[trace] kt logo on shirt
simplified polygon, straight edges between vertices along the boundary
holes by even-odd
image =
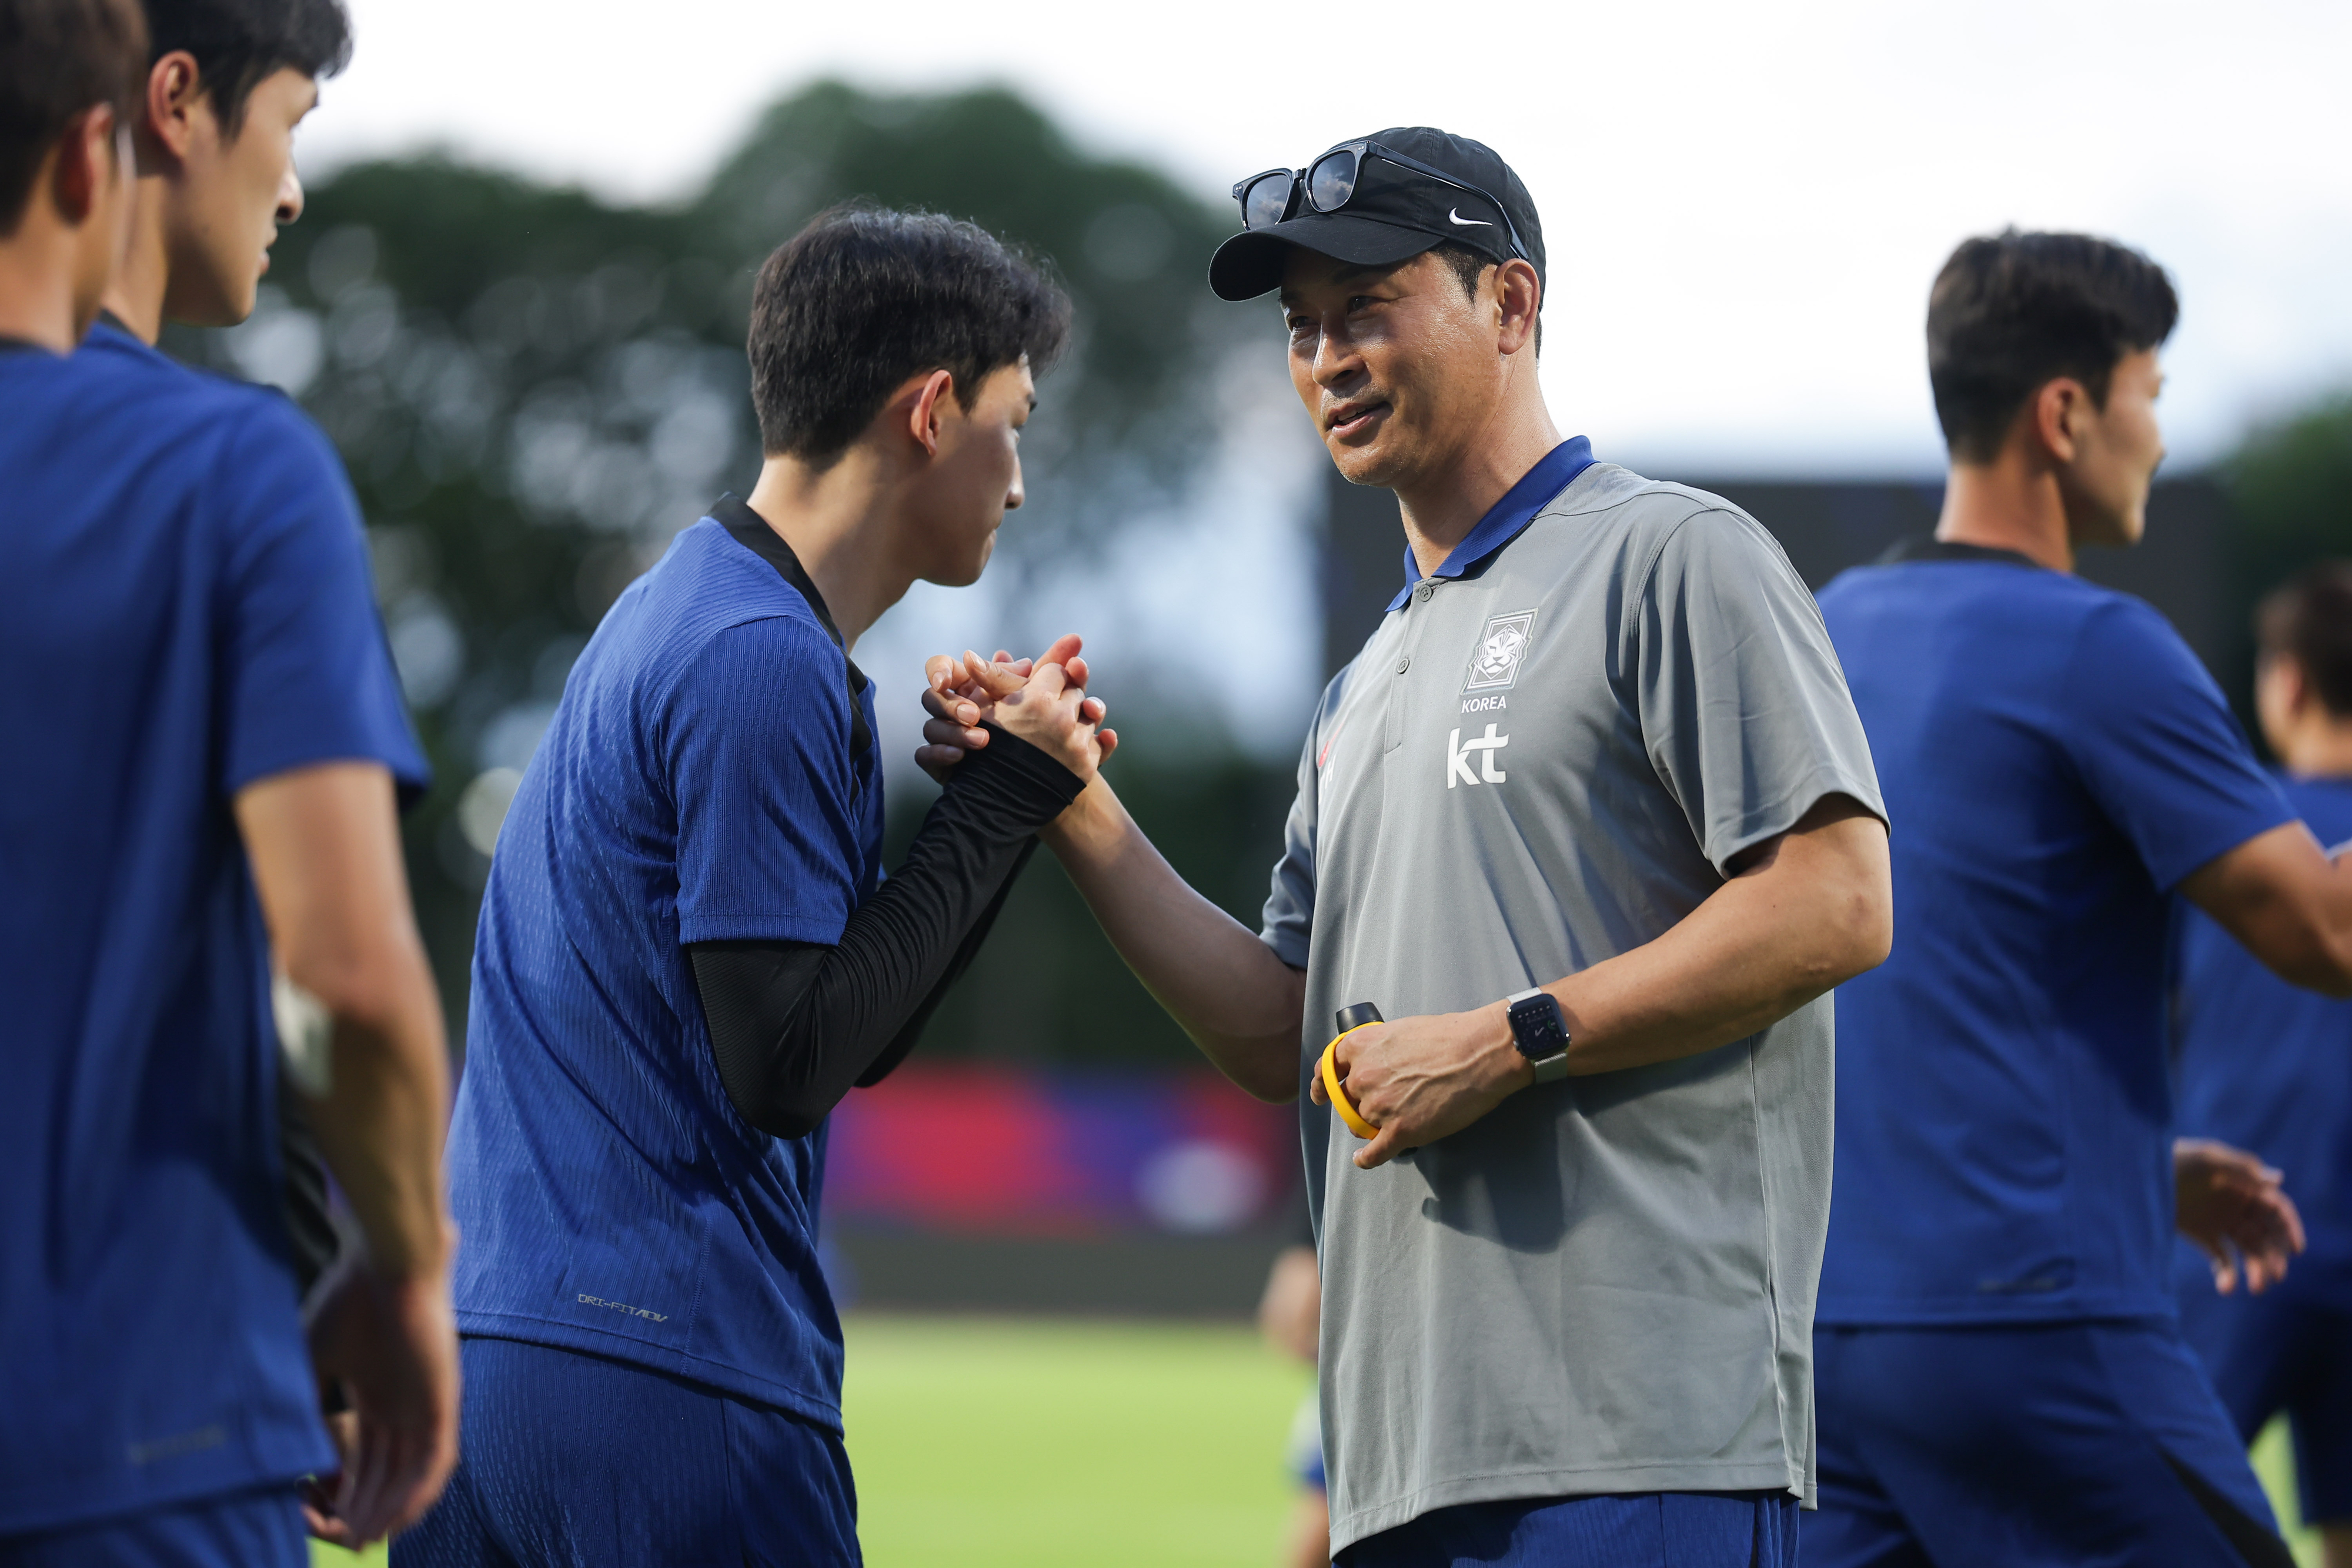
[[[1509,744],[1509,737],[1497,734],[1498,725],[1491,722],[1486,726],[1485,736],[1464,742],[1461,738],[1462,732],[1458,727],[1450,733],[1448,741],[1446,787],[1451,789],[1460,785],[1500,784],[1507,781],[1507,774],[1496,766],[1496,753]],[[1476,753],[1478,768],[1474,774],[1470,760]]]

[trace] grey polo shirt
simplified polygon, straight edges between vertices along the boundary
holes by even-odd
[[[1884,812],[1863,729],[1813,600],[1768,532],[1720,498],[1600,464],[1581,472],[1480,570],[1414,587],[1326,691],[1307,745],[1262,938],[1307,976],[1302,1084],[1343,1005],[1370,1000],[1390,1019],[1475,1008],[1643,945],[1674,926],[1721,884],[1727,862],[1838,792]],[[1677,1061],[1529,1088],[1465,1130],[1368,1173],[1349,1162],[1360,1141],[1302,1094],[1304,1145],[1324,1271],[1320,1374],[1334,1550],[1453,1503],[1631,1491],[1780,1490],[1813,1498],[1811,1340],[1832,1179],[1832,1003],[1826,996],[1751,1038]]]

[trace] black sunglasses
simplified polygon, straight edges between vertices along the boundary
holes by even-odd
[[[1374,140],[1344,142],[1321,155],[1305,171],[1276,168],[1246,178],[1235,183],[1231,192],[1240,205],[1245,230],[1268,228],[1295,215],[1301,198],[1313,212],[1328,214],[1343,209],[1358,192],[1364,162],[1376,157],[1412,172],[1486,199],[1502,216],[1513,255],[1533,261],[1501,201],[1485,189],[1402,154]]]

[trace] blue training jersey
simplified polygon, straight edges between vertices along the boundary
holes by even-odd
[[[0,355],[0,731],[15,736],[0,790],[0,996],[5,998],[8,1080],[0,1117],[0,1536],[290,1480],[331,1463],[302,1335],[283,1214],[267,940],[231,803],[246,785],[309,764],[350,758],[383,763],[413,792],[426,778],[384,647],[357,510],[334,453],[316,428],[282,395],[194,371],[104,325],[69,358],[18,346]]]
[[[879,876],[883,789],[872,747],[872,688],[854,670],[808,600],[719,521],[707,517],[680,534],[661,561],[614,603],[573,669],[500,832],[478,931],[467,1057],[448,1148],[452,1203],[462,1237],[455,1281],[461,1331],[594,1353],[692,1379],[838,1429],[842,1335],[815,1253],[824,1131],[784,1141],[751,1127],[734,1110],[719,1080],[685,944],[731,938],[834,943]],[[715,509],[742,523],[751,513],[730,497]]]
[[[2184,902],[2178,908],[2174,971],[2174,1032],[2180,1134],[2219,1140],[2257,1154],[2281,1170],[2305,1224],[2309,1249],[2293,1261],[2285,1289],[2352,1311],[2352,1001],[2332,999],[2279,979],[2209,917]],[[2286,798],[2325,846],[2335,851],[2352,840],[2352,779],[2281,777]]]
[[[2248,746],[2212,679],[2162,616],[2140,601],[2001,552],[1927,545],[1907,559],[1845,572],[1819,599],[1869,737],[1889,812],[1895,927],[1891,958],[1837,992],[1836,1171],[1817,1321],[1829,1324],[1990,1322],[2168,1314],[2171,1311],[2170,1103],[2164,1012],[2168,892],[2196,868],[2294,815]]]

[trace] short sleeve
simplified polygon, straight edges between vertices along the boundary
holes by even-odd
[[[1352,663],[1328,683],[1302,750],[1297,771],[1297,791],[1286,821],[1283,852],[1274,870],[1271,893],[1263,911],[1261,938],[1286,966],[1307,968],[1315,904],[1318,769],[1325,728],[1333,719]]]
[[[2211,675],[2158,611],[2138,601],[2117,595],[2086,617],[2064,674],[2058,731],[2093,798],[2134,847],[2158,889],[2170,890],[2191,873],[2232,848],[2297,816],[2273,779],[2262,769]]]
[[[231,795],[267,777],[326,761],[366,760],[385,765],[407,802],[423,793],[429,772],[409,722],[376,606],[359,509],[338,459],[321,433],[291,403],[275,394],[257,394],[221,445],[208,496],[228,520],[222,613],[222,789]]]
[[[1846,794],[1883,819],[1885,813],[1866,738],[1817,605],[1778,547],[1758,524],[1733,510],[1708,510],[1686,518],[1663,541],[1643,590],[1630,605],[1633,672],[1643,741],[1658,778],[1677,802],[1707,860],[1725,874],[1739,852],[1793,827],[1816,802],[1833,793]]]
[[[759,939],[836,944],[858,899],[866,827],[853,758],[843,655],[813,622],[776,615],[720,631],[683,669],[667,702],[662,743],[677,819],[677,904],[681,943]]]

